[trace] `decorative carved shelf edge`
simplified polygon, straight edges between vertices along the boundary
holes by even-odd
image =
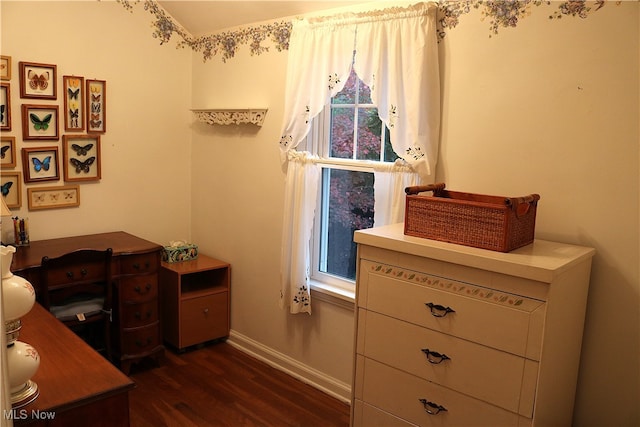
[[[262,126],[267,111],[266,107],[265,109],[194,109],[192,110],[199,121],[212,125],[216,124],[220,125],[241,124],[253,124],[258,126]]]

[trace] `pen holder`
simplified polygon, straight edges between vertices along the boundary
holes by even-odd
[[[29,245],[29,227],[28,218],[24,218],[14,217],[13,220],[14,227],[15,245],[18,246],[25,246]]]

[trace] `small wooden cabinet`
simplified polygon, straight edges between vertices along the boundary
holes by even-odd
[[[229,336],[230,322],[230,264],[200,254],[197,259],[173,263],[162,262],[159,279],[160,283],[160,296],[162,308],[162,319],[164,340],[180,351],[190,346]]]

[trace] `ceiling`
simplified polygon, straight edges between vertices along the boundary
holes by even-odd
[[[292,17],[324,10],[354,5],[369,2],[373,0],[322,1],[294,0],[283,1],[251,0],[220,1],[210,0],[165,0],[158,2],[168,13],[192,35],[198,37],[203,35],[217,32],[224,29],[266,21],[272,21],[281,18]]]

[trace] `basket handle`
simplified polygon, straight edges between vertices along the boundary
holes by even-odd
[[[505,199],[506,205],[511,207],[515,212],[517,217],[519,218],[527,214],[531,206],[535,206],[540,198],[540,195],[536,194],[532,194],[523,197],[509,198]]]
[[[433,191],[434,193],[442,191],[445,187],[445,183],[437,183],[433,184],[419,186],[412,186],[404,188],[407,195],[412,195],[417,194],[421,192]]]

